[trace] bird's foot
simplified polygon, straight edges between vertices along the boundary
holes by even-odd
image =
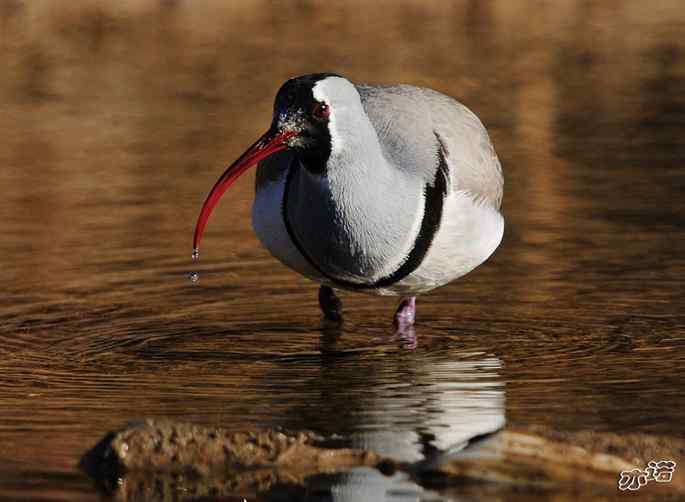
[[[415,350],[418,344],[415,329],[413,325],[406,325],[402,326],[397,326],[394,334],[392,338],[396,342],[405,350]]]
[[[394,320],[395,327],[400,330],[414,325],[416,314],[416,297],[409,297],[402,300],[395,313]]]
[[[321,285],[318,298],[320,307],[326,319],[338,322],[342,321],[342,302],[331,287]]]
[[[395,326],[394,330],[391,334],[387,334],[375,337],[372,339],[374,343],[383,344],[398,344],[402,349],[409,350],[416,350],[418,343],[415,328],[413,325],[404,325],[400,326]]]

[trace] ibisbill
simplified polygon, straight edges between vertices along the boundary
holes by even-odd
[[[257,163],[255,198],[252,213],[253,227],[261,243],[282,263],[320,284],[319,303],[326,318],[341,320],[342,304],[334,290],[345,290],[403,297],[394,316],[397,327],[411,326],[415,319],[417,295],[444,285],[473,270],[490,256],[501,242],[505,222],[500,210],[503,193],[503,177],[500,163],[485,128],[475,114],[458,101],[433,90],[406,85],[377,86],[356,84],[338,74],[322,73],[287,79],[276,95],[272,122],[268,130],[221,175],[204,202],[195,228],[193,257],[197,257],[204,228],[219,198],[242,173]]]

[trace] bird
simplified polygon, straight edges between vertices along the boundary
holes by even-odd
[[[398,330],[413,327],[416,319],[416,296],[447,284],[469,272],[487,260],[501,243],[505,223],[501,210],[504,183],[501,165],[487,131],[477,116],[459,101],[435,90],[405,84],[389,85],[356,84],[337,73],[314,73],[288,79],[276,93],[270,128],[221,175],[207,196],[198,217],[193,240],[193,258],[198,259],[201,238],[210,215],[222,195],[250,166],[257,165],[252,221],[256,235],[266,249],[282,263],[319,284],[318,302],[325,318],[342,322],[342,303],[336,292],[342,290],[401,297],[393,321]]]

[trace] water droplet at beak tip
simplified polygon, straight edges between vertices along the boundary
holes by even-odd
[[[191,282],[196,283],[199,279],[199,273],[197,272],[192,272],[189,274],[189,278]],[[191,257],[193,261],[197,261],[199,258],[199,250],[200,249],[194,248],[192,252]]]

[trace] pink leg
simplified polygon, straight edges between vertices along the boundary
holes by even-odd
[[[394,319],[395,326],[400,329],[414,325],[416,312],[416,297],[409,297],[403,299],[400,303],[396,311]]]

